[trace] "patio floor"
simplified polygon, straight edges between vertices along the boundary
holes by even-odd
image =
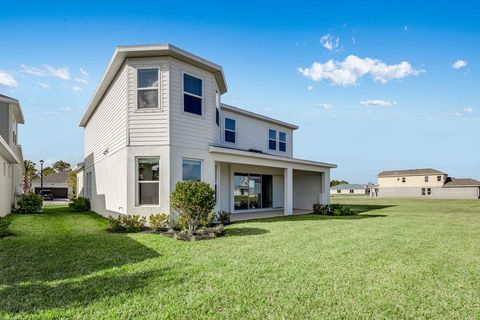
[[[235,213],[231,214],[231,221],[234,222],[247,220],[267,218],[284,216],[284,211],[283,209],[279,209],[277,210],[255,211],[249,212]],[[307,214],[312,213],[312,210],[298,209],[294,209],[293,212],[294,215]]]

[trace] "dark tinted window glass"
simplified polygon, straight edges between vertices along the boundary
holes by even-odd
[[[220,114],[218,108],[216,108],[216,124],[219,125],[220,123]]]
[[[272,150],[276,150],[276,141],[274,140],[269,140],[269,149]]]
[[[279,151],[285,152],[286,150],[286,143],[284,142],[279,142]]]
[[[231,131],[225,130],[225,141],[233,143],[235,143],[235,132]]]
[[[194,77],[187,74],[184,74],[184,91],[198,96],[202,96],[202,80]]]
[[[225,129],[231,130],[235,131],[235,121],[234,119],[226,118],[225,119]]]
[[[276,140],[276,130],[270,129],[269,130],[269,139]]]
[[[284,132],[279,132],[279,140],[283,142],[286,142],[286,133]]]
[[[202,115],[202,102],[200,98],[188,95],[189,94],[184,94],[184,111],[187,112],[193,113],[198,115]]]

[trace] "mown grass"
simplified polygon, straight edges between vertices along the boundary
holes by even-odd
[[[236,223],[228,227],[226,237],[207,241],[183,242],[154,234],[113,234],[105,232],[106,220],[92,213],[71,213],[65,207],[48,207],[40,215],[13,215],[11,228],[17,237],[0,239],[0,318],[66,319],[222,319],[227,318],[246,319],[395,318],[418,318],[451,319],[480,318],[480,201],[444,201],[388,200],[357,198],[335,198],[334,201],[349,205],[361,215],[350,217],[323,217],[312,215],[286,217]]]

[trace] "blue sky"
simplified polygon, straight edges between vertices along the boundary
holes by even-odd
[[[226,75],[230,91],[221,98],[225,102],[300,125],[295,133],[294,156],[339,164],[331,176],[357,183],[375,181],[379,170],[431,167],[443,170],[453,176],[480,178],[480,95],[479,91],[480,61],[480,5],[470,2],[438,1],[385,3],[381,2],[297,2],[289,5],[278,2],[181,2],[128,1],[102,2],[21,2],[3,3],[0,13],[0,93],[20,99],[27,123],[19,129],[25,159],[53,161],[61,158],[74,164],[83,160],[83,131],[77,124],[116,46],[125,44],[170,43],[222,65]]]

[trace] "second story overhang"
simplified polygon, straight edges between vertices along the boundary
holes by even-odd
[[[114,78],[125,62],[127,58],[165,57],[171,57],[186,63],[211,72],[214,76],[221,94],[227,92],[227,86],[223,70],[221,66],[176,47],[170,44],[162,44],[160,45],[142,45],[120,46],[117,47],[102,77],[100,82],[91,99],[80,122],[80,127],[85,127],[94,111],[108,89]]]

